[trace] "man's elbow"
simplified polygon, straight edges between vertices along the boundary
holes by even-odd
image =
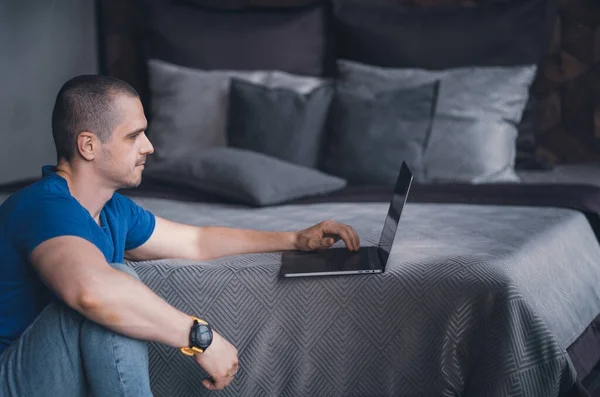
[[[103,304],[101,299],[99,295],[88,289],[84,289],[73,296],[67,304],[83,314],[96,312],[101,311]]]
[[[125,277],[129,280],[132,276],[128,275],[121,271],[110,268],[109,273],[102,275],[96,275],[91,282],[90,278],[69,293],[70,297],[69,299],[65,296],[65,303],[88,319],[101,324],[108,325],[119,325],[123,320],[122,315],[118,314],[123,310],[124,300],[124,295],[117,292],[127,289],[128,284],[122,284],[121,282]]]
[[[99,319],[106,310],[106,307],[108,303],[98,289],[90,286],[87,286],[75,289],[63,295],[63,300],[67,305],[87,318]]]
[[[88,291],[84,291],[75,298],[71,307],[88,319],[97,323],[107,326],[118,326],[124,322],[117,305],[116,305],[108,299],[102,298],[101,294]]]

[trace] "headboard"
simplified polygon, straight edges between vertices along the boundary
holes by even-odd
[[[575,30],[578,25],[565,5],[560,7],[558,17],[554,0],[548,0],[545,17],[547,22],[547,46],[540,55],[539,72],[531,90],[532,98],[524,116],[519,138],[520,151],[525,162],[534,157],[533,153],[542,154],[554,162],[577,162],[600,161],[600,107],[598,103],[600,96],[589,91],[595,88],[600,91],[600,86],[591,84],[599,69],[589,72],[586,79],[575,79],[581,75],[581,56],[588,59],[583,66],[585,70],[592,69],[590,64],[599,62],[598,57],[590,62],[590,54],[583,53],[575,42]],[[154,49],[149,47],[148,42],[153,33],[146,30],[145,24],[153,20],[153,15],[148,10],[160,3],[177,7],[201,8],[215,14],[282,13],[329,2],[325,0],[236,0],[222,1],[198,0],[99,0],[97,4],[101,69],[103,73],[119,77],[133,85],[140,93],[145,103],[149,101],[146,66],[146,61]],[[400,6],[415,10],[463,7],[467,10],[492,4],[505,3],[507,7],[522,0],[487,1],[465,0],[377,0],[382,3],[396,3]],[[335,70],[331,61],[335,56],[336,47],[331,44],[335,40],[327,40],[324,44],[329,49],[321,72],[325,75],[335,75]],[[597,115],[596,135],[594,133],[594,109]],[[570,41],[560,40],[565,35],[569,35]],[[583,93],[584,100],[573,97]],[[151,40],[155,45],[158,41],[154,36]],[[325,27],[330,34],[330,25]]]
[[[144,101],[148,98],[147,73],[145,64],[147,57],[146,47],[144,37],[142,6],[137,0],[96,0],[98,38],[99,58],[101,73],[117,77],[131,84],[140,94]]]

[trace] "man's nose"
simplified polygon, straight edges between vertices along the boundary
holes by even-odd
[[[151,154],[154,152],[154,148],[152,144],[144,132],[145,143],[144,141],[143,152],[145,154]]]

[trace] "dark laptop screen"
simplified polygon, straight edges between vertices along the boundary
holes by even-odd
[[[380,239],[379,245],[382,263],[386,263],[391,250],[403,208],[406,201],[413,177],[412,173],[406,164],[403,162],[394,190],[393,197],[391,201],[388,213],[385,221]]]

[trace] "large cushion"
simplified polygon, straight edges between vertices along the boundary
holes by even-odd
[[[351,184],[394,185],[402,162],[406,161],[413,173],[416,181],[423,182],[425,178],[423,163],[423,154],[430,136],[435,107],[438,86],[435,82],[411,88],[404,88],[375,92],[364,89],[364,87],[354,88],[342,84],[337,87],[330,111],[328,143],[324,158],[323,169],[327,172],[344,177]]]
[[[192,188],[204,193],[215,195],[229,201],[255,206],[261,206],[278,204],[301,197],[330,193],[346,186],[346,181],[341,178],[323,173],[317,170],[289,163],[263,154],[236,148],[215,148],[194,156],[164,165],[160,170],[151,174],[153,179]]]
[[[148,170],[165,160],[183,157],[214,147],[223,147],[228,144],[226,131],[230,83],[232,77],[271,87],[284,87],[299,93],[309,93],[324,82],[315,77],[295,76],[284,72],[274,71],[235,71],[215,70],[207,71],[184,67],[157,60],[149,60],[149,69],[151,100],[151,118],[148,135],[155,148],[155,154],[148,159]]]
[[[520,120],[528,98],[528,88],[535,75],[536,66],[454,68],[442,71],[430,71],[419,69],[395,69],[370,66],[350,61],[339,61],[339,67],[342,81],[347,84],[369,90],[376,93],[388,90],[393,87],[404,88],[439,80],[440,88],[431,136],[423,155],[424,178],[426,182],[460,182],[475,183],[498,182],[515,182],[519,180],[514,169],[516,152],[515,143],[517,136],[516,125]]]
[[[469,5],[459,4],[425,7],[403,5],[394,0],[334,0],[336,47],[338,57],[376,66],[399,68],[415,68],[433,70],[477,66],[514,66],[537,65],[548,50],[552,26],[552,0],[523,0],[479,1]],[[535,149],[537,131],[541,128],[535,116],[539,106],[533,99],[529,99],[528,111],[521,120],[517,120],[519,135],[516,143],[520,157],[526,159],[532,156]]]
[[[274,88],[234,79],[231,84],[229,103],[228,124],[228,137],[230,146],[256,151],[297,164],[309,167],[317,167],[321,150],[323,133],[333,90],[333,84],[323,85],[306,94],[286,88]]]
[[[328,51],[326,7],[322,5],[290,9],[252,10],[241,12],[222,11],[195,6],[185,2],[164,0],[142,0],[145,6],[145,34],[148,57],[190,67],[202,69],[253,70],[279,70],[295,74],[321,76],[326,73],[326,67],[331,58],[327,55]]]

